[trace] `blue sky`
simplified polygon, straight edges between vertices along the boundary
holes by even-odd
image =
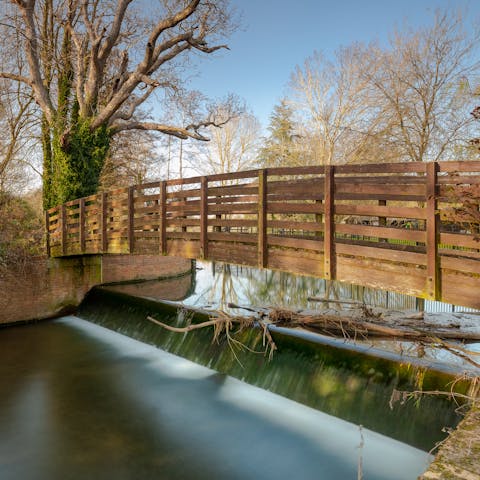
[[[204,59],[201,64],[199,76],[192,81],[191,86],[211,97],[221,97],[230,92],[236,93],[246,100],[248,106],[266,128],[273,107],[285,93],[285,89],[295,65],[300,64],[316,49],[328,55],[340,46],[345,46],[357,41],[367,43],[374,40],[386,43],[389,35],[396,26],[400,27],[405,21],[413,27],[431,23],[436,8],[467,8],[471,17],[480,19],[480,0],[339,0],[335,1],[321,0],[233,0],[233,4],[243,15],[242,27],[233,35],[228,43],[231,49]]]

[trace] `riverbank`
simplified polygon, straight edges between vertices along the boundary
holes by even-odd
[[[465,418],[440,448],[438,453],[427,471],[421,476],[419,480],[433,480],[437,479],[448,480],[480,480],[480,403],[477,402],[468,413]]]

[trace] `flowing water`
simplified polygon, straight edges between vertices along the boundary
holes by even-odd
[[[331,341],[317,343],[310,338],[274,333],[279,349],[271,362],[262,355],[244,351],[227,342],[211,343],[211,331],[201,330],[182,335],[164,330],[146,320],[148,315],[182,326],[190,314],[157,300],[163,298],[199,306],[218,305],[221,301],[260,304],[262,282],[251,286],[252,295],[223,295],[229,285],[248,284],[241,275],[219,276],[204,264],[196,277],[94,289],[80,307],[78,315],[38,324],[0,329],[0,480],[87,479],[327,479],[357,479],[361,471],[364,479],[414,479],[425,469],[432,457],[426,452],[445,436],[441,429],[454,427],[461,417],[455,412],[456,405],[446,398],[434,396],[390,405],[392,390],[441,389],[452,379],[446,371],[365,354]],[[263,338],[254,332],[243,332],[236,339],[258,351]],[[300,303],[292,286],[306,280],[291,277],[282,299],[291,305]]]

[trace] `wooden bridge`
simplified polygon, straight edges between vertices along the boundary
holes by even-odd
[[[453,225],[445,220],[445,213],[457,204],[459,192],[480,187],[480,162],[457,162],[383,164],[273,168],[147,183],[119,189],[71,201],[51,209],[46,214],[48,253],[52,256],[122,253],[128,254],[153,253],[219,261],[281,270],[397,291],[425,298],[480,308],[480,243],[476,238],[479,225]]]

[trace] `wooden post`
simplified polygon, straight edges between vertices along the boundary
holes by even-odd
[[[202,175],[201,180],[201,187],[200,210],[200,256],[203,260],[208,258],[208,177]]]
[[[324,229],[324,275],[326,279],[331,280],[335,279],[335,266],[334,235],[334,177],[335,167],[331,165],[325,165],[325,181],[324,196],[325,200],[324,215],[325,222]]]
[[[386,217],[378,217],[379,227],[386,227]],[[379,206],[385,206],[387,205],[387,201],[385,200],[379,200],[378,203]],[[379,238],[379,241],[382,242],[387,242],[387,239],[385,238]]]
[[[61,233],[61,238],[62,254],[65,255],[67,254],[67,221],[66,208],[65,204],[61,204],[61,226],[62,230]]]
[[[258,175],[258,217],[257,232],[258,264],[259,268],[266,268],[268,260],[267,257],[268,253],[267,236],[267,179],[268,172],[267,169],[260,169]]]
[[[437,180],[438,166],[437,162],[429,162],[426,166],[426,244],[427,266],[426,293],[427,299],[436,300],[440,298],[440,269],[438,252],[439,232],[439,225],[437,207]]]
[[[128,189],[128,221],[127,228],[128,250],[131,255],[134,251],[134,187],[130,186]]]
[[[100,218],[101,240],[101,253],[108,253],[108,241],[107,234],[108,236],[107,226],[107,193],[103,192],[101,195]]]
[[[45,211],[45,218],[46,236],[45,240],[46,244],[46,253],[47,257],[50,257],[51,255],[50,234],[50,216],[48,211]]]
[[[159,207],[159,247],[161,255],[166,255],[167,253],[166,225],[166,182],[161,180],[160,184]]]
[[[85,200],[86,199],[82,198],[79,201],[79,236],[80,250],[82,254],[85,253],[86,244],[85,227]]]
[[[323,223],[323,214],[321,213],[316,213],[315,216],[315,222],[320,225]],[[323,238],[323,232],[319,230],[315,232],[315,237],[320,240],[321,239]],[[320,205],[322,205],[323,201],[321,199],[317,199],[316,201],[315,199],[315,204]]]

